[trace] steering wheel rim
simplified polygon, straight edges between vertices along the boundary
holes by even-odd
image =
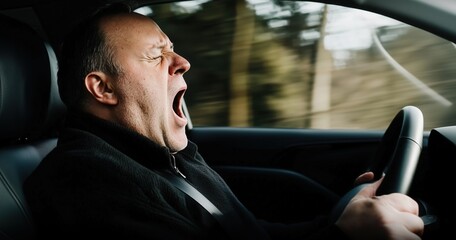
[[[377,191],[376,195],[380,195],[392,193],[399,193],[408,194],[418,162],[422,147],[424,122],[421,110],[413,106],[405,106],[396,115],[386,130],[378,148],[377,153],[374,157],[368,170],[374,172],[374,181],[379,179],[384,175],[383,181]],[[344,195],[334,207],[330,217],[331,222],[335,223],[348,203],[367,183],[356,186]]]

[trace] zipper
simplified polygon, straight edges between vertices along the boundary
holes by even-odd
[[[173,171],[175,173],[185,179],[186,179],[186,177],[177,167],[175,156],[172,153],[171,155],[170,164]]]

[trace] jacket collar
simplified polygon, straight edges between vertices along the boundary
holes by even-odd
[[[65,128],[73,128],[88,132],[99,137],[112,146],[131,158],[143,165],[149,168],[153,168],[157,167],[157,164],[163,167],[165,166],[169,166],[171,154],[168,148],[157,144],[146,137],[123,126],[97,117],[93,115],[83,112],[77,112],[73,111],[68,113],[65,123]],[[198,148],[190,140],[187,146],[184,150],[177,153],[179,155],[185,155],[188,157],[194,157]]]

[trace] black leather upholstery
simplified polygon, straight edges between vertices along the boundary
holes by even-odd
[[[27,176],[32,172],[43,158],[56,144],[56,137],[53,130],[58,123],[64,110],[63,104],[58,96],[56,77],[57,64],[55,55],[50,46],[45,43],[31,28],[13,19],[0,15],[0,239],[33,239],[34,235],[33,221],[23,194],[22,185]]]

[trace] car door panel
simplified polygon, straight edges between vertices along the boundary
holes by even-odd
[[[212,127],[197,127],[188,131],[188,138],[199,146],[199,150],[205,159],[227,182],[243,203],[255,213],[266,219],[289,222],[310,218],[328,211],[338,198],[353,186],[353,180],[368,167],[370,160],[375,153],[377,146],[383,135],[383,131],[331,130],[240,128]]]

